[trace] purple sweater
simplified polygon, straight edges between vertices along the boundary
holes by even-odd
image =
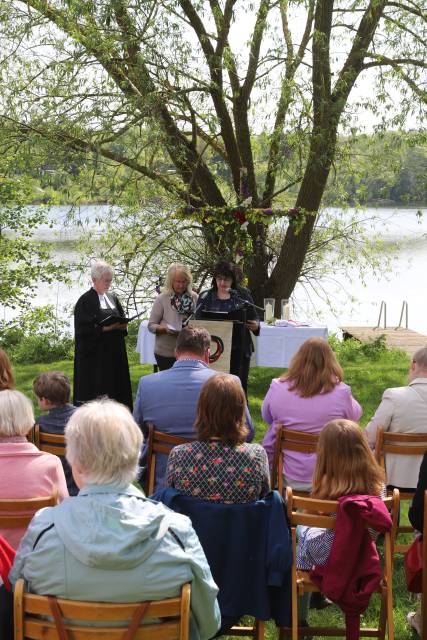
[[[289,382],[273,379],[262,405],[262,417],[270,426],[264,437],[262,444],[266,450],[271,466],[273,459],[276,435],[278,424],[282,424],[289,429],[318,434],[330,420],[342,418],[357,421],[363,413],[359,404],[352,396],[350,387],[342,382],[337,384],[333,390],[325,394],[320,394],[307,398],[303,398],[293,391],[289,391]],[[307,454],[290,451],[285,453],[283,471],[287,478],[301,482],[311,483],[316,458],[316,454]]]

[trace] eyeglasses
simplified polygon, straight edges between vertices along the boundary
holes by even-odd
[[[227,281],[231,281],[232,279],[231,277],[227,276],[223,276],[218,275],[215,279],[218,281],[222,281],[226,282]]]

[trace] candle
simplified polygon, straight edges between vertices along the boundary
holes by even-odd
[[[267,303],[265,307],[265,320],[268,321],[272,319],[273,317],[273,307],[271,303]]]

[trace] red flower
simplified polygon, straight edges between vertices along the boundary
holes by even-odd
[[[240,225],[243,225],[247,220],[245,215],[242,211],[238,210],[234,210],[232,214],[232,217],[238,221]]]

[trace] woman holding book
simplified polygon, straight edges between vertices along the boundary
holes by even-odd
[[[109,292],[113,277],[113,268],[105,262],[98,260],[91,266],[92,288],[81,296],[77,302],[74,313],[75,336],[74,393],[73,404],[77,406],[101,396],[106,396],[128,406],[132,411],[132,393],[126,347],[124,338],[127,334],[127,325],[124,312],[119,300],[115,294]]]

